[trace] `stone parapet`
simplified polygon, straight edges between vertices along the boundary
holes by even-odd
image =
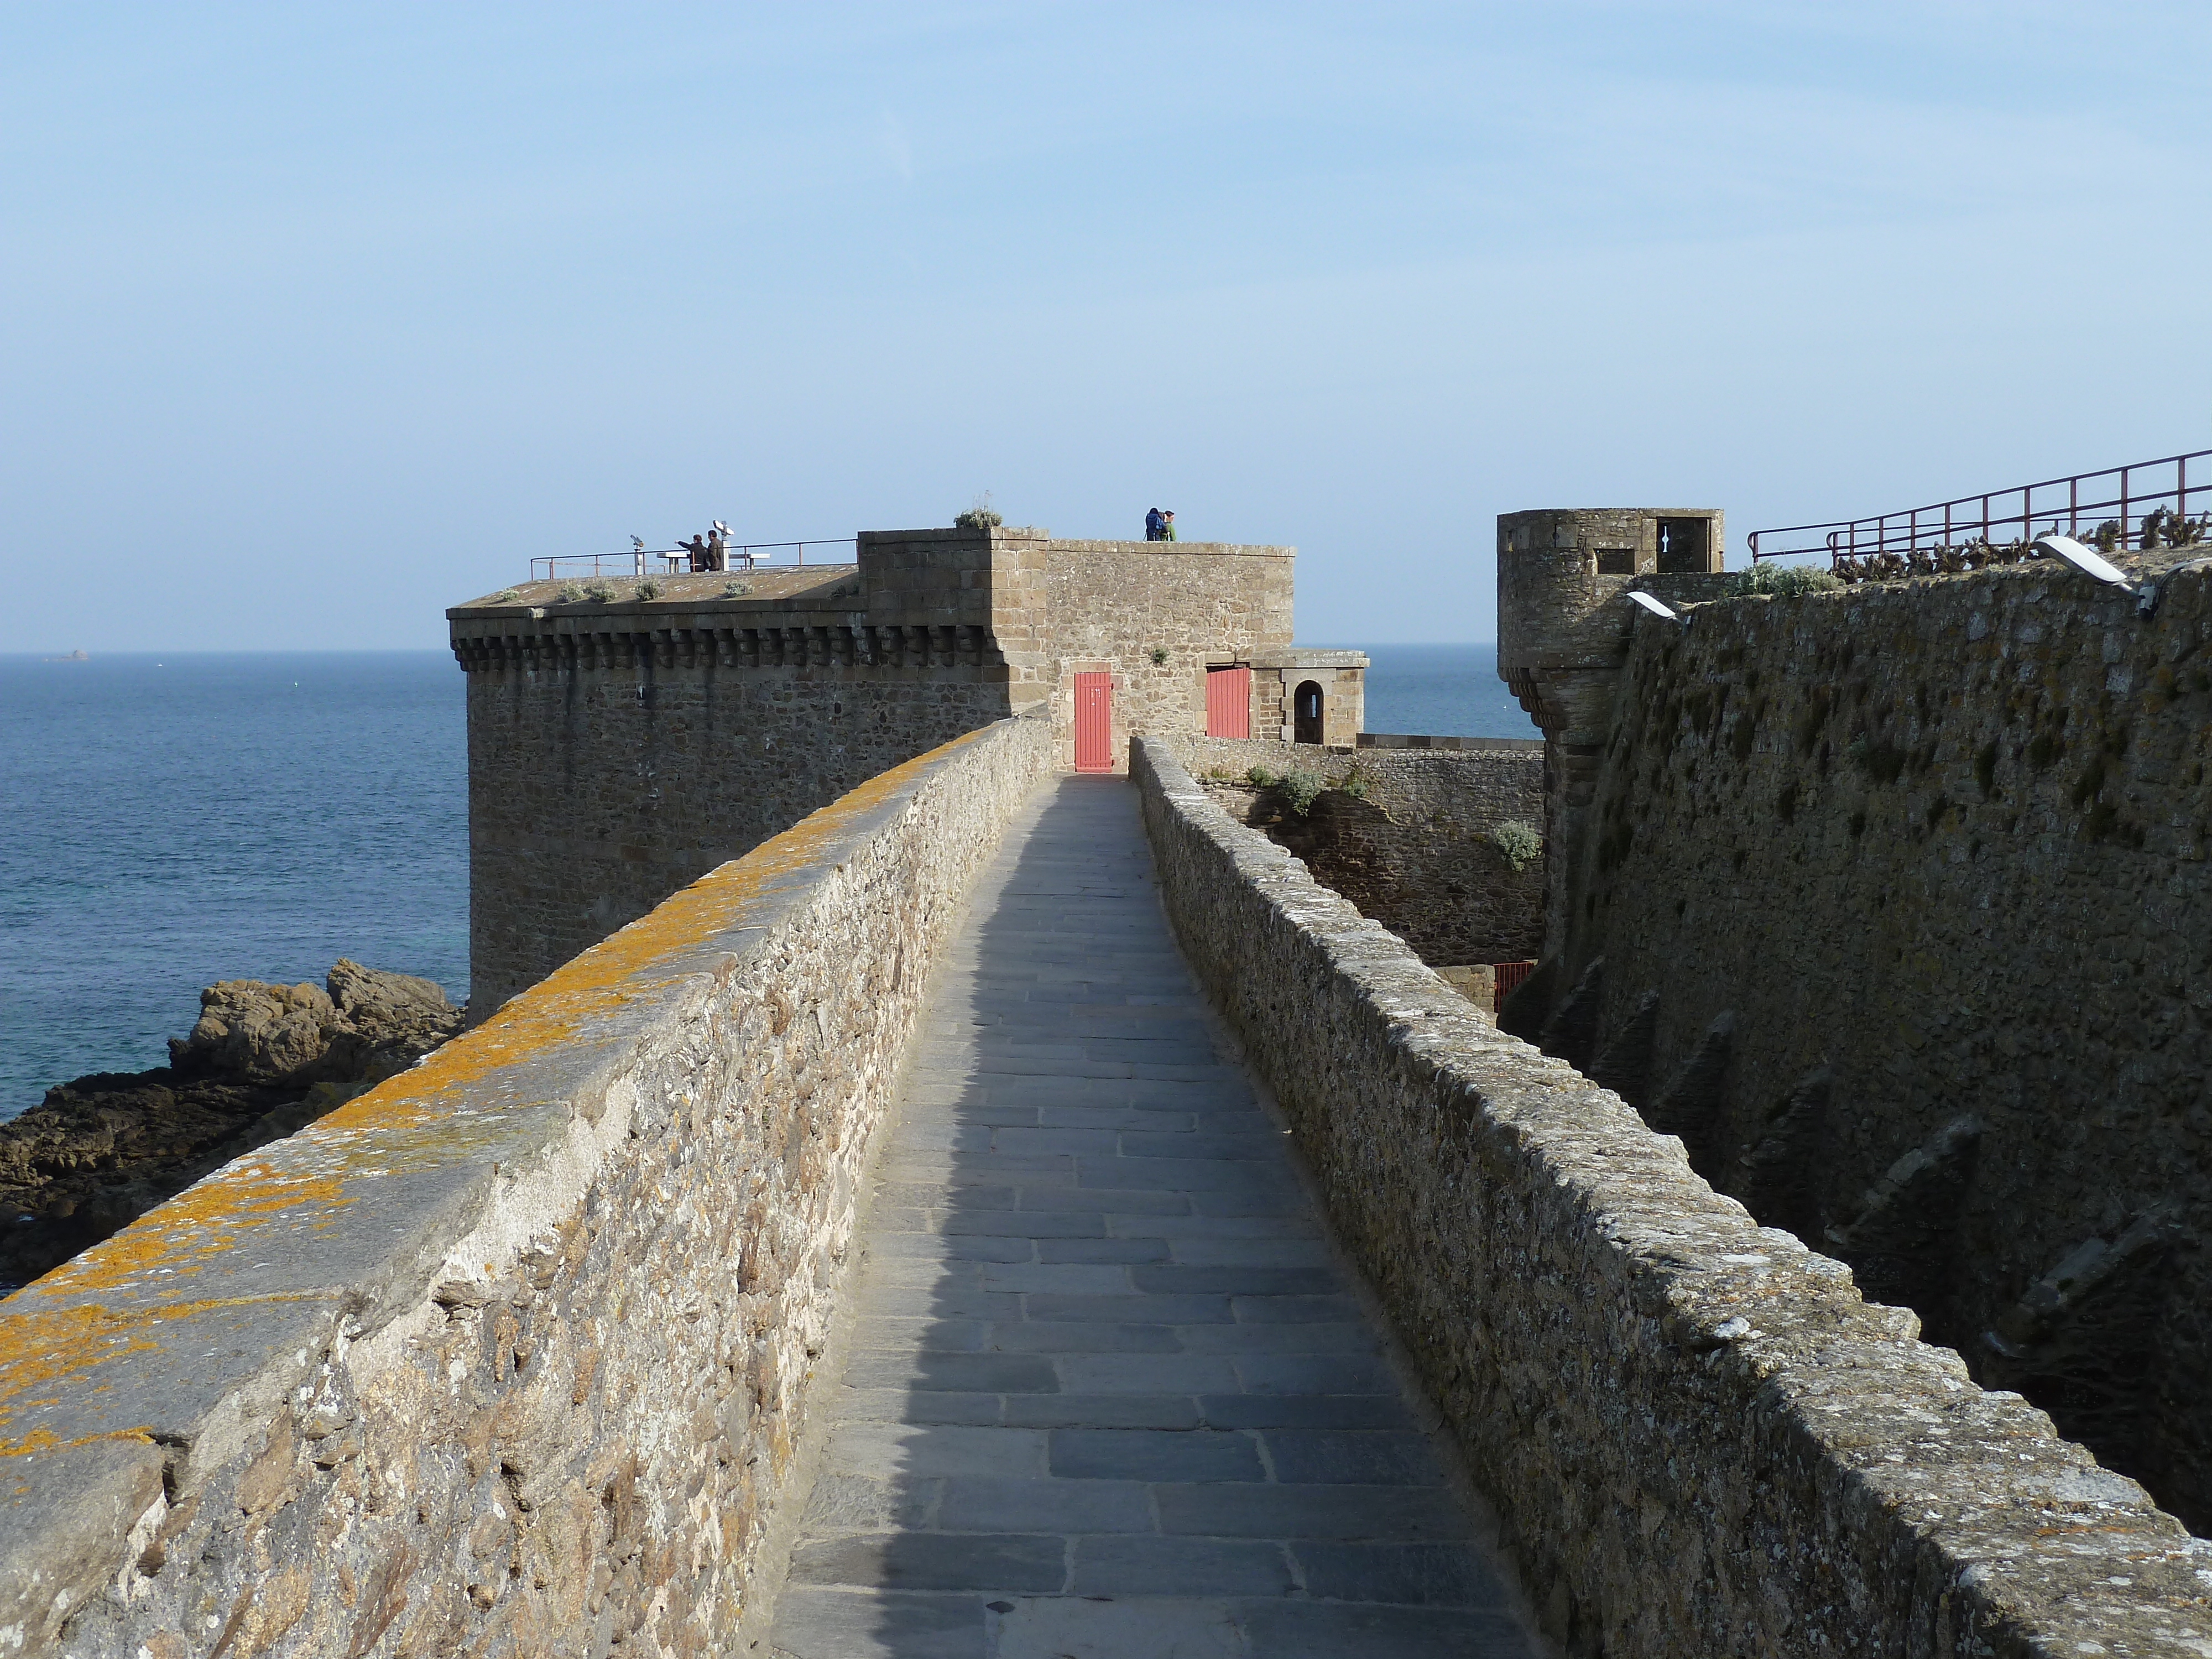
[[[2105,1470],[2016,1396],[1978,1389],[1954,1353],[1921,1342],[1911,1313],[1863,1302],[1846,1268],[1752,1218],[1692,1172],[1679,1139],[1653,1133],[1618,1097],[1487,1024],[1402,945],[1216,805],[1160,743],[1139,741],[1134,764],[1167,908],[1188,955],[1279,1099],[1347,1247],[1370,1276],[1499,1513],[1504,1540],[1554,1638],[1570,1652],[1613,1656],[1866,1652],[1956,1656],[2201,1655],[2212,1635],[2205,1581],[2212,1555],[2130,1480]]]
[[[1557,845],[1553,890],[1566,925],[1550,983],[1569,1057],[1621,1050],[1622,1091],[1684,1135],[1700,1169],[1765,1218],[1850,1259],[1869,1287],[1912,1306],[1990,1384],[2019,1389],[2199,1531],[2212,1533],[2212,1120],[2203,1087],[2212,1054],[2204,964],[2211,933],[2212,563],[2196,553],[2173,569],[2129,559],[2148,594],[2112,588],[2053,561],[1790,598],[1737,597],[1636,624],[1581,839]]]
[[[301,1133],[236,1162],[6,1302],[0,1327],[0,1638],[12,1652],[136,1659],[273,1654],[729,1652],[759,1542],[793,1454],[866,1158],[928,971],[974,871],[1054,758],[1045,721],[1010,719],[893,769],[671,897],[427,1059]]]

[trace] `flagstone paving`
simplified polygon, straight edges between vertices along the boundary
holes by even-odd
[[[861,1241],[856,1326],[841,1379],[817,1396],[816,1433],[827,1435],[769,1641],[778,1659],[1502,1659],[1534,1653],[1382,1352],[1378,1332],[1331,1254],[1275,1123],[1258,1105],[1243,1068],[1216,1048],[1200,998],[1160,914],[1133,788],[1122,779],[1071,776],[1045,785],[977,882],[965,928],[939,967]]]

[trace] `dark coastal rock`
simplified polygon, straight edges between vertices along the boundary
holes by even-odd
[[[226,981],[202,991],[202,1015],[187,1037],[170,1040],[171,1066],[137,1073],[95,1073],[50,1089],[42,1104],[0,1126],[0,1291],[9,1290],[51,1270],[233,1158],[294,1132],[385,1079],[405,1070],[459,1030],[463,1017],[433,981],[339,960],[323,987]]]

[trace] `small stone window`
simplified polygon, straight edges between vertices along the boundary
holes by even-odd
[[[1597,574],[1605,575],[1631,575],[1636,574],[1636,553],[1633,548],[1599,547],[1595,550]]]
[[[1709,522],[1703,519],[1659,519],[1657,570],[1662,574],[1701,574],[1709,571]]]

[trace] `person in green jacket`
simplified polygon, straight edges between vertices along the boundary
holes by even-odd
[[[1161,539],[1171,542],[1178,540],[1175,522],[1175,513],[1171,510],[1164,510],[1162,514],[1163,523]]]

